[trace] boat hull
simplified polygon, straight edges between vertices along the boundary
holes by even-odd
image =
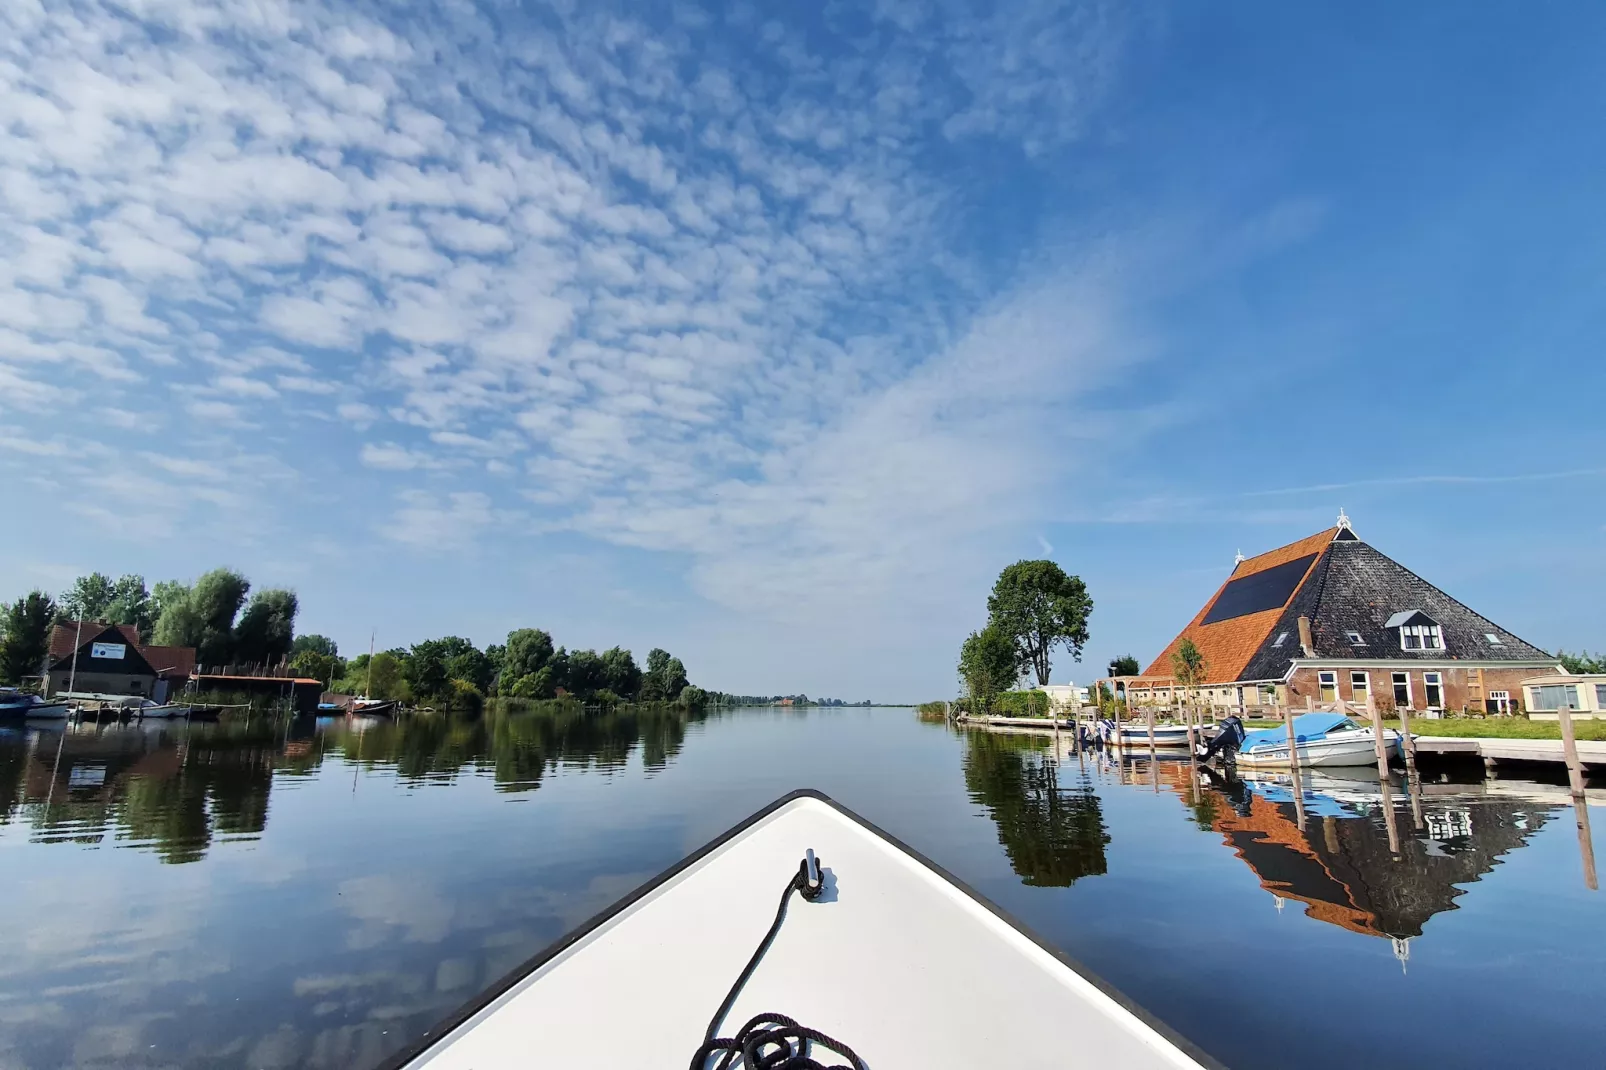
[[[389,1066],[451,1070],[570,1066],[633,1070],[641,1065],[684,1066],[703,1041],[704,1028],[774,919],[784,884],[811,847],[825,870],[824,894],[808,904],[793,896],[783,923],[716,1034],[733,1037],[755,1014],[777,1012],[846,1043],[871,1067],[1049,1067],[1118,1065],[1136,1070],[1217,1065],[930,862],[819,794],[794,792],[624,899],[524,966],[430,1033],[432,1045],[402,1053]],[[1008,993],[978,1013],[977,992]]]
[[[1367,766],[1376,763],[1376,748],[1372,731],[1344,733],[1341,738],[1312,740],[1299,743],[1296,750],[1300,766],[1306,768]],[[1286,768],[1290,765],[1287,744],[1283,742],[1239,752],[1236,759],[1239,765],[1254,768]],[[1400,747],[1399,733],[1385,729],[1385,752],[1391,758],[1398,755]]]
[[[1165,748],[1186,748],[1188,744],[1188,733],[1185,726],[1156,726],[1154,734],[1154,746]],[[1146,725],[1133,728],[1122,727],[1120,734],[1120,739],[1123,746],[1132,747],[1147,747],[1149,743],[1149,734]]]

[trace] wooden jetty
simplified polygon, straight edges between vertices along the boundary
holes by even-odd
[[[1502,761],[1565,763],[1567,759],[1563,740],[1419,736],[1414,740],[1417,755],[1463,755],[1481,757],[1486,763]],[[1576,741],[1577,756],[1580,764],[1606,766],[1606,741]]]

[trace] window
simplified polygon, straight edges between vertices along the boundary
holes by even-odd
[[[1532,708],[1544,711],[1556,711],[1564,707],[1572,709],[1580,708],[1573,685],[1565,684],[1536,686],[1532,689],[1536,700]]]
[[[1496,633],[1485,633],[1484,637],[1487,643],[1492,646],[1504,646],[1503,641]]]
[[[1289,635],[1289,631],[1285,630],[1283,632],[1279,633],[1273,642],[1271,647],[1276,648],[1281,647]]]
[[[1354,646],[1365,646],[1365,641],[1360,632],[1350,630],[1345,633],[1347,640]]]
[[[1602,710],[1606,710],[1606,684],[1595,684],[1596,701],[1597,707]]]
[[[1363,704],[1367,702],[1369,695],[1369,675],[1365,672],[1351,672],[1351,685],[1352,701]]]
[[[1407,650],[1437,650],[1444,649],[1441,627],[1437,624],[1425,623],[1400,626],[1401,648]]]
[[[1437,672],[1428,672],[1423,674],[1425,691],[1425,706],[1429,709],[1444,709],[1442,674]]]
[[[1486,712],[1500,714],[1510,713],[1510,697],[1508,691],[1490,691],[1487,696],[1486,705]]]
[[[1412,699],[1410,681],[1410,676],[1408,672],[1392,672],[1392,683],[1395,706],[1400,709],[1412,709]]]
[[[1319,688],[1318,701],[1325,702],[1337,702],[1337,672],[1323,671],[1318,674],[1318,682]]]

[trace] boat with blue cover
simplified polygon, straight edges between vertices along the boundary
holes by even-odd
[[[1376,762],[1376,747],[1373,729],[1339,713],[1308,713],[1294,718],[1295,747],[1299,765],[1308,768],[1321,767],[1363,766]],[[1288,731],[1286,725],[1247,733],[1237,755],[1238,764],[1251,767],[1285,767],[1290,764]],[[1399,732],[1384,728],[1385,753],[1392,758],[1401,755],[1401,737]]]

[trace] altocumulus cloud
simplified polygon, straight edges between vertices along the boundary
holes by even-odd
[[[0,393],[10,406],[71,399],[112,413],[183,408],[209,425],[202,446],[177,429],[166,449],[205,448],[206,473],[146,465],[138,492],[168,515],[197,504],[249,514],[260,490],[337,473],[393,481],[383,535],[424,552],[500,536],[499,516],[538,516],[538,529],[686,555],[696,590],[729,605],[891,595],[967,560],[976,539],[1040,512],[1038,488],[1069,471],[1074,450],[1052,448],[1064,406],[1136,357],[1121,255],[1107,244],[1052,258],[1024,284],[994,284],[965,257],[963,157],[1003,151],[1026,159],[1073,143],[1109,90],[1122,36],[1097,6],[1031,2],[1003,14],[893,2],[792,25],[745,6],[717,15],[682,6],[655,18],[593,4],[409,6],[269,0],[129,0],[116,4],[8,0],[0,19]],[[278,426],[285,414],[334,420],[353,434],[344,460],[242,448],[248,429]],[[61,484],[116,483],[113,457],[86,468],[82,449],[57,457],[38,435],[26,449]]]

